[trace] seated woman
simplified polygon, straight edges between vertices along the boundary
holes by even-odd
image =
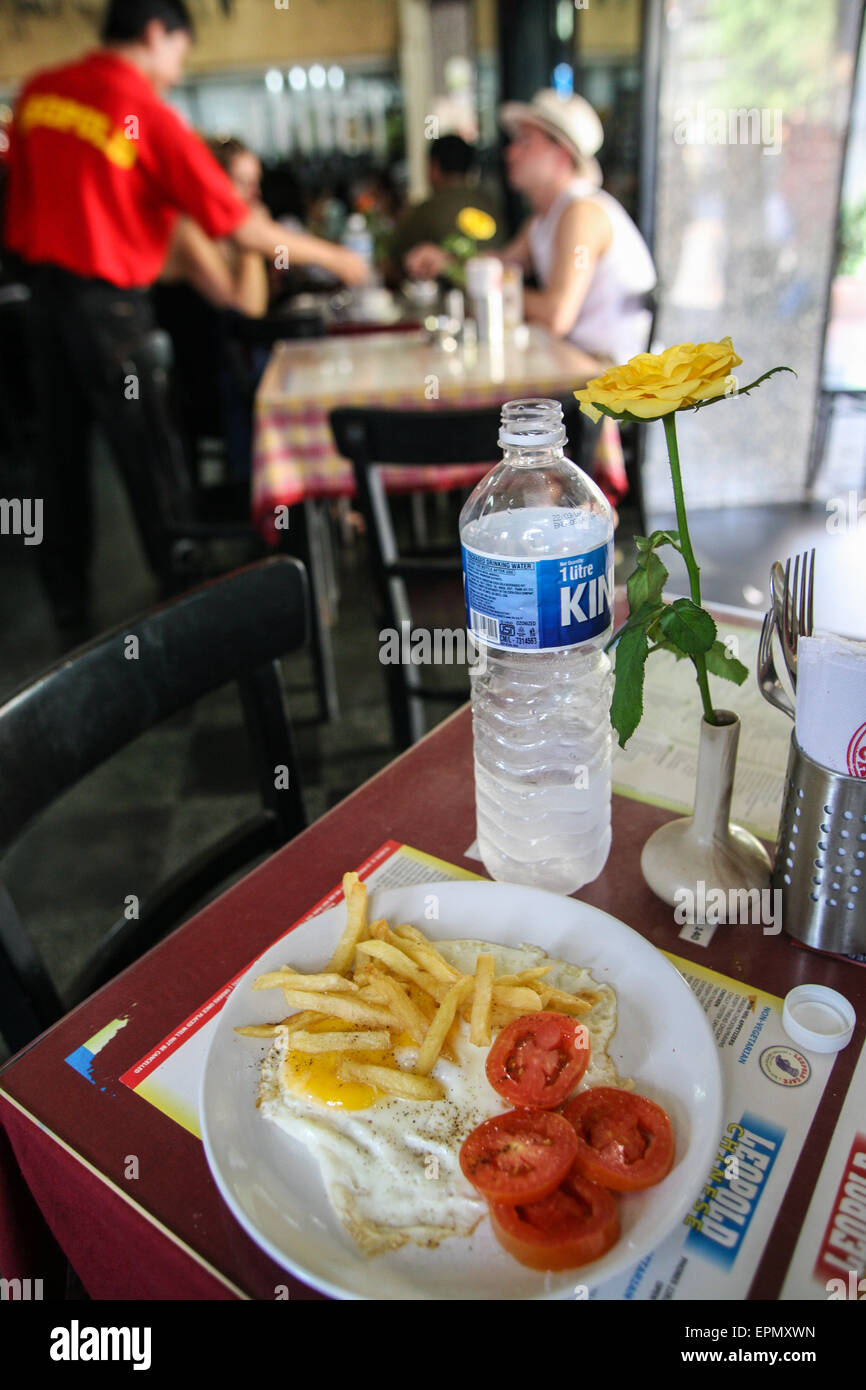
[[[231,241],[213,242],[190,217],[181,216],[178,220],[169,253],[160,278],[161,285],[182,282],[191,287],[215,308],[233,309],[250,317],[260,317],[265,313],[268,302],[268,284],[264,259],[258,252],[244,250]],[[234,139],[207,141],[209,147],[231,179],[237,192],[251,208],[259,204],[261,168],[258,158],[239,141]]]
[[[525,291],[524,304],[526,319],[544,324],[555,336],[567,338],[598,360],[600,368],[629,358],[647,349],[651,315],[645,299],[657,282],[652,259],[641,234],[617,200],[601,189],[601,171],[594,156],[604,140],[601,122],[592,107],[581,97],[562,98],[550,90],[539,92],[530,104],[508,103],[501,110],[501,122],[512,138],[506,153],[509,183],[528,199],[533,213],[512,241],[499,254],[503,260],[519,263],[526,273],[533,272],[541,288]],[[446,259],[440,248],[427,244],[411,252],[406,262],[411,274],[424,278],[439,273]]]
[[[597,360],[596,374],[647,350],[652,315],[646,299],[657,283],[655,269],[646,243],[621,204],[601,188],[602,176],[595,154],[603,142],[603,129],[595,110],[581,97],[560,98],[552,89],[539,92],[530,104],[510,103],[501,108],[500,118],[511,139],[506,155],[509,183],[526,196],[533,212],[511,243],[498,253],[502,260],[519,263],[525,272],[534,274],[540,288],[524,290],[524,317],[544,325],[557,337],[566,338]],[[613,505],[629,490],[617,423],[604,419],[592,472]],[[416,248],[405,260],[409,273],[424,279],[439,274],[446,260],[445,252],[433,244]]]

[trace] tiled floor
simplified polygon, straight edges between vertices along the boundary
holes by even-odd
[[[234,824],[253,808],[236,695],[229,689],[210,696],[195,709],[158,726],[61,799],[16,844],[2,865],[3,875],[61,990],[68,985],[83,959],[111,922],[120,917],[127,894],[143,896],[183,859]],[[316,818],[393,757],[363,540],[337,551],[342,595],[333,637],[342,714],[328,726],[317,723],[309,657],[301,653],[284,664],[310,818]],[[819,570],[847,561],[851,570],[849,607],[856,617],[857,596],[866,592],[861,535],[830,535],[824,507],[695,514],[692,530],[695,549],[702,559],[706,599],[761,607],[770,560],[814,542],[819,546]],[[0,699],[55,659],[63,649],[54,635],[36,575],[33,551],[12,538],[0,538]],[[107,628],[154,602],[155,590],[144,567],[124,499],[108,461],[100,460],[96,469],[100,540],[96,566],[97,630]],[[437,594],[429,622],[457,628],[463,619],[457,590],[447,599]],[[616,578],[621,582],[631,568],[631,520],[625,508],[616,541],[621,554]],[[446,716],[450,706],[431,706],[431,722]],[[683,588],[674,570],[670,586]]]

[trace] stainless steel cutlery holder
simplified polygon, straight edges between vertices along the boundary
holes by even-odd
[[[866,953],[866,780],[832,772],[805,755],[792,733],[777,845],[772,887],[781,891],[783,930],[811,947],[846,954]]]

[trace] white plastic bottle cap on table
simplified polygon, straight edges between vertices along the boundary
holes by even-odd
[[[856,1020],[854,1008],[844,996],[829,987],[813,984],[804,984],[792,989],[785,997],[782,1022],[785,1032],[798,1046],[814,1052],[828,1053],[840,1050],[850,1042]]]

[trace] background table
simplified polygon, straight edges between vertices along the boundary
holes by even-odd
[[[563,395],[585,384],[595,370],[595,361],[569,343],[553,337],[536,325],[517,337],[510,335],[500,347],[481,345],[448,351],[429,342],[425,333],[380,333],[277,344],[260,383],[255,402],[252,496],[253,520],[267,541],[278,540],[274,509],[312,499],[345,497],[355,492],[351,463],[336,454],[328,423],[328,413],[337,406],[356,405],[412,409],[465,408],[496,404],[516,397]],[[453,488],[472,485],[486,471],[485,467],[384,469],[386,487],[407,490]]]
[[[477,873],[482,867],[464,853],[475,835],[470,714],[463,708],[10,1063],[0,1078],[0,1122],[39,1206],[92,1296],[99,1298],[273,1298],[276,1285],[288,1285],[292,1299],[318,1297],[264,1256],[229,1215],[210,1177],[199,1141],[116,1079],[333,888],[346,868],[359,864],[385,841],[395,838]],[[807,980],[831,985],[850,997],[859,1015],[855,1039],[837,1059],[751,1288],[752,1298],[776,1298],[779,1291],[864,1038],[866,976],[863,967],[801,950],[786,938],[740,928],[718,930],[706,948],[681,939],[671,911],[646,888],[638,864],[644,840],[671,812],[618,795],[613,798],[613,850],[604,872],[576,896],[628,922],[656,946],[778,995]],[[0,1266],[7,1277],[39,1277],[43,1270],[29,1266],[23,1253],[28,1221],[34,1218],[8,1150],[0,1151]],[[90,1082],[70,1068],[64,1059],[110,1019],[126,1014],[129,1022],[93,1060]]]

